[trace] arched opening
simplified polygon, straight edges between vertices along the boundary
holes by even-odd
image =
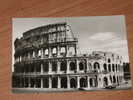
[[[96,87],[98,85],[97,78],[90,78],[89,83],[90,83],[90,87]]]
[[[48,49],[45,49],[44,55],[47,56],[48,56],[49,52],[48,53]]]
[[[108,86],[108,78],[106,77],[104,77],[104,86]]]
[[[99,68],[100,70],[100,64],[97,62],[95,62],[94,65],[94,71],[97,72],[98,70]]]
[[[28,87],[28,77],[24,77],[24,87]]]
[[[52,88],[57,88],[58,84],[58,77],[53,77],[52,80]]]
[[[44,62],[43,70],[44,72],[48,72],[49,70],[49,63],[48,62]]]
[[[108,60],[108,63],[112,62],[111,61],[110,57]]]
[[[73,79],[70,79],[70,87],[72,88],[76,88],[77,86],[77,80],[75,78],[71,78]]]
[[[71,56],[75,55],[75,51],[74,47],[70,47],[69,50],[69,56]]]
[[[37,77],[36,80],[36,88],[40,88],[41,86],[41,78]]]
[[[60,70],[62,71],[66,71],[67,69],[67,62],[66,61],[62,61],[61,63]]]
[[[48,77],[44,77],[43,80],[43,88],[49,88],[49,78]]]
[[[52,63],[52,71],[57,71],[57,63],[58,62],[54,61]]]
[[[96,63],[95,61],[94,66],[95,71],[96,69],[100,69],[100,65],[97,61]]]
[[[90,87],[93,87],[93,80],[94,79],[90,78],[89,83],[90,83]]]
[[[84,70],[84,64],[85,63],[81,62],[79,64],[79,70]]]
[[[103,66],[105,72],[106,70],[107,72],[107,64],[105,62]]]
[[[41,57],[41,50],[38,50],[38,57]]]
[[[76,62],[70,62],[70,70],[74,71],[75,69],[76,71]]]
[[[57,49],[55,48],[52,49],[52,54],[55,55],[57,54]]]
[[[31,77],[30,80],[30,81],[31,86],[29,87],[34,88],[35,86],[35,78]]]
[[[36,66],[36,72],[41,72],[41,63],[37,63]]]
[[[62,77],[61,80],[61,88],[67,88],[67,77]]]
[[[60,52],[62,56],[66,56],[66,51],[65,47],[61,47]]]
[[[80,86],[81,88],[86,87],[87,87],[87,80],[85,78],[81,78],[80,81]]]
[[[108,64],[108,69],[110,73],[111,71],[111,64]]]

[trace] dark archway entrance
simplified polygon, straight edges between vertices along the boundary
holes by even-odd
[[[75,69],[76,71],[76,62],[70,62],[70,70],[74,71]]]
[[[62,61],[61,63],[61,67],[60,70],[62,71],[66,71],[67,69],[67,62],[66,61]]]
[[[104,86],[108,86],[108,81],[107,77],[104,77]]]
[[[77,80],[74,78],[73,77],[70,81],[70,87],[72,88],[76,88],[77,86]]]
[[[67,88],[67,77],[61,77],[61,88]]]
[[[52,80],[52,88],[57,88],[58,84],[58,77],[53,77]]]
[[[81,78],[80,81],[80,86],[81,88],[86,87],[87,87],[87,82],[86,78]]]

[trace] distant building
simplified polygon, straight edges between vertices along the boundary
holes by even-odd
[[[111,88],[120,87],[124,82],[123,62],[122,57],[113,53],[109,52],[95,51],[91,54],[87,55],[78,55],[77,52],[77,47],[78,39],[74,37],[74,34],[73,34],[70,26],[66,23],[55,23],[57,24],[52,24],[32,29],[22,34],[24,35],[20,39],[16,39],[14,43],[15,47],[15,53],[14,55],[15,61],[13,69],[12,80],[12,88],[20,90],[24,88],[26,92],[29,88],[36,92],[36,89],[40,89],[46,91],[59,91],[84,90],[91,90],[96,89]]]

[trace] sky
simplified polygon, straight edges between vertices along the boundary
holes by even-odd
[[[78,38],[78,49],[80,53],[90,53],[93,51],[107,51],[116,53],[122,56],[124,60],[125,61],[129,61],[128,52],[127,37],[125,21],[125,17],[122,15],[119,15],[115,16],[98,16],[80,17],[68,17],[62,18],[64,17],[58,18],[12,18],[13,24],[12,48],[15,48],[14,47],[14,42],[15,38],[19,38],[22,37],[23,32],[25,32],[31,29],[44,25],[57,23],[62,22],[66,22],[70,25],[75,37]],[[14,49],[13,49],[13,53],[11,54],[14,54]]]

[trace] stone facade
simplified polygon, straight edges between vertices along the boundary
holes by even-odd
[[[52,24],[36,28],[23,33],[23,36],[19,39],[17,38],[14,43],[15,49],[14,60],[14,64],[12,78],[12,88],[15,89],[31,89],[36,91],[36,89],[40,89],[46,91],[54,91],[81,90],[94,90],[92,89],[115,88],[121,86],[121,85],[124,81],[123,74],[124,76],[123,69],[123,64],[122,57],[116,54],[109,52],[94,51],[92,54],[80,55],[77,52],[77,47],[78,39],[74,37],[74,34],[73,34],[70,26],[65,23],[55,23],[57,24]]]

